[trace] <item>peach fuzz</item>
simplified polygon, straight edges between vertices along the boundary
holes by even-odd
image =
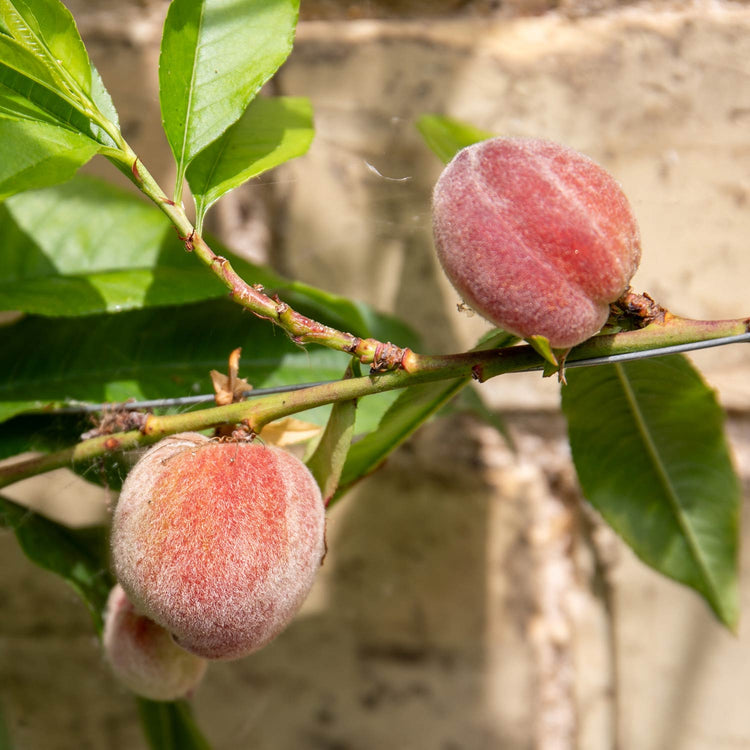
[[[116,577],[138,608],[172,633],[179,646],[207,659],[232,659],[244,656],[266,645],[290,622],[309,592],[324,555],[325,508],[319,488],[305,464],[288,452],[258,443],[217,442],[196,433],[183,433],[165,439],[145,453],[126,479],[114,516],[111,539]]]
[[[158,701],[171,701],[184,697],[193,691],[200,682],[206,670],[207,662],[177,646],[168,632],[156,623],[136,611],[121,586],[116,585],[110,593],[106,609],[103,642],[105,655],[116,677],[138,695]]]
[[[640,234],[633,212],[621,188],[611,175],[589,158],[565,146],[539,139],[493,138],[460,150],[441,175],[433,192],[433,228],[438,256],[446,275],[469,306],[497,326],[522,337],[546,336],[554,348],[570,348],[597,333],[608,319],[610,305],[625,292],[640,260]]]

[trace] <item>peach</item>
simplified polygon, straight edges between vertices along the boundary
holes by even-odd
[[[264,646],[287,626],[308,594],[324,555],[325,508],[320,491],[309,469],[291,453],[255,442],[218,442],[193,432],[168,437],[146,452],[126,478],[114,515],[111,535],[114,569],[119,582],[139,609],[169,631],[182,648],[208,659],[240,658]]]
[[[208,662],[178,647],[168,632],[150,619],[138,613],[120,585],[116,585],[110,593],[107,605],[103,638],[104,653],[116,677],[134,692],[144,697],[159,701],[171,701],[184,697],[195,689],[203,677]]]
[[[608,319],[610,305],[625,292],[640,260],[640,234],[631,207],[616,180],[591,159],[567,147],[545,140],[499,137],[480,142],[459,151],[440,176],[433,193],[433,229],[439,260],[450,281],[470,307],[500,328],[525,338],[536,335],[546,336],[554,348],[570,348],[597,333]]]

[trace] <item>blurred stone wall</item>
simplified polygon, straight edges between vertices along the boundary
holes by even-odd
[[[193,701],[202,726],[218,750],[459,750],[509,749],[727,750],[750,745],[750,720],[745,706],[750,666],[750,634],[746,621],[735,638],[721,629],[695,595],[647,570],[580,502],[553,380],[526,373],[483,384],[482,393],[507,420],[518,447],[513,454],[494,429],[456,414],[429,424],[330,514],[327,563],[299,619],[267,649],[243,661],[214,665]],[[750,157],[750,7],[735,3],[635,3],[528,0],[305,1],[295,51],[272,85],[274,92],[311,97],[316,115],[317,136],[309,154],[221,202],[212,224],[233,246],[302,280],[361,299],[406,318],[422,334],[427,351],[467,348],[487,325],[456,312],[456,297],[434,260],[429,229],[429,190],[442,167],[421,142],[413,121],[424,112],[447,114],[501,134],[541,136],[566,142],[596,158],[622,182],[641,224],[645,257],[634,284],[677,313],[697,317],[736,317],[748,314]],[[112,681],[98,652],[86,612],[70,591],[26,562],[9,536],[0,546],[0,705],[19,749],[144,748],[132,700]],[[166,2],[76,2],[69,4],[119,110],[125,135],[151,171],[168,185],[172,179],[168,148],[160,131],[155,67]],[[728,410],[731,442],[747,494],[750,487],[750,354],[737,345],[694,357]],[[13,486],[9,493],[49,513],[82,524],[106,517],[108,498],[65,473]],[[118,180],[105,162],[92,170]],[[747,574],[743,595],[745,621],[749,615]]]

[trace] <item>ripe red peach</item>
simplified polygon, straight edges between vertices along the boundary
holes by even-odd
[[[545,140],[495,137],[460,150],[441,175],[433,192],[433,228],[438,256],[446,275],[471,308],[502,329],[523,337],[546,336],[554,348],[570,348],[597,333],[608,319],[609,306],[625,292],[640,260],[640,234],[630,204],[615,179],[591,159],[567,147]]]
[[[137,608],[168,630],[180,646],[207,659],[229,659],[242,657],[264,646],[287,626],[308,594],[324,555],[325,507],[313,475],[299,459],[284,450],[254,442],[218,442],[193,432],[168,437],[146,452],[126,478],[114,515],[111,538],[115,574]]]
[[[206,661],[180,648],[167,631],[152,620],[138,613],[120,585],[116,585],[110,593],[106,609],[103,642],[105,655],[116,677],[138,695],[158,701],[170,701],[179,699],[192,692],[202,679],[207,666]]]

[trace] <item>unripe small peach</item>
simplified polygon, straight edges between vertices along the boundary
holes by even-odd
[[[195,689],[203,677],[207,666],[206,661],[180,648],[167,631],[152,620],[138,613],[120,585],[116,585],[111,591],[108,599],[103,637],[103,644],[106,657],[116,677],[138,695],[158,701],[171,701],[184,697]]]
[[[597,333],[608,319],[609,305],[623,294],[640,261],[640,235],[631,207],[616,180],[588,157],[562,145],[538,139],[492,138],[460,150],[441,175],[433,192],[433,227],[438,257],[450,281],[470,307],[497,326],[522,337],[546,336],[554,348],[569,348]]]
[[[138,608],[169,631],[181,647],[207,659],[229,659],[242,657],[264,646],[290,622],[310,590],[324,554],[325,507],[313,475],[301,461],[287,451],[257,443],[211,441],[197,433],[184,433],[165,439],[145,453],[127,477],[115,511],[111,536],[114,567],[118,580]]]

